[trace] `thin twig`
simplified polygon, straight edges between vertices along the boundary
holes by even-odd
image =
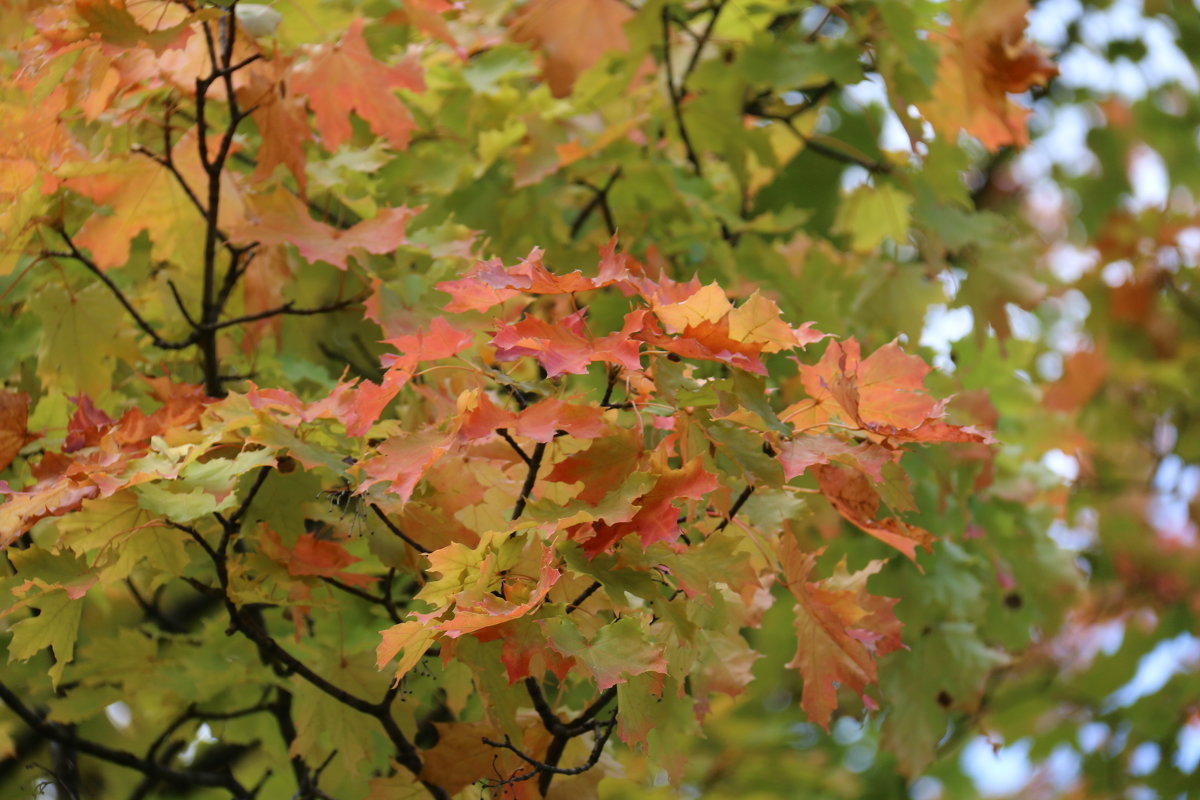
[[[318,307],[296,308],[293,302],[289,302],[277,307],[260,312],[245,315],[203,325],[201,329],[205,331],[216,331],[229,327],[279,316],[289,315],[294,316],[308,316],[329,313],[343,309],[360,302],[364,298],[358,296]]]
[[[536,445],[528,464],[527,475],[511,516],[512,521],[518,519],[524,511],[532,492],[546,451],[547,443],[541,442]]]
[[[681,102],[685,87],[676,87],[673,65],[671,59],[670,34],[671,18],[669,6],[664,6],[661,13],[662,39],[668,93],[673,113],[687,156],[695,174],[699,176],[703,176],[703,170],[691,140],[683,118]]]
[[[524,462],[528,465],[532,464],[532,459],[516,441],[512,437],[506,428],[501,428],[496,431],[510,446]]]
[[[199,330],[199,325],[190,314],[173,280],[168,280],[167,282],[177,307],[190,327],[194,330]]]
[[[376,503],[371,503],[370,507],[378,517],[392,533],[399,537],[414,549],[423,554],[427,554],[431,551],[414,540],[392,522]]]
[[[756,489],[752,484],[748,484],[737,497],[726,516],[715,530],[716,532],[723,531],[732,522],[734,518]]]
[[[572,223],[569,234],[571,239],[576,239],[581,231],[585,222],[595,210],[599,208],[605,221],[606,227],[610,236],[615,235],[616,231],[615,221],[608,200],[608,195],[614,184],[622,172],[622,167],[618,166],[608,179],[603,187],[597,187],[586,181],[579,181],[580,184],[585,186],[593,192],[593,196],[589,201],[580,211]]]
[[[575,767],[565,768],[533,758],[512,744],[507,735],[502,743],[483,737],[483,742],[493,747],[509,750],[532,767],[533,771],[528,774],[517,773],[522,777],[515,776],[503,783],[527,780],[535,775],[541,775],[543,781],[549,784],[548,777],[555,775],[571,776],[581,774],[592,768],[597,764],[605,746],[615,727],[615,718],[604,723],[593,723],[592,730],[596,738],[588,758],[581,764]],[[544,795],[546,787],[539,787]]]
[[[0,700],[29,727],[45,738],[70,747],[82,753],[153,776],[160,780],[186,785],[224,788],[236,798],[250,798],[250,792],[237,781],[227,769],[223,772],[175,769],[121,750],[114,749],[98,743],[83,739],[59,726],[48,722],[26,705],[7,685],[0,681]]]
[[[124,293],[92,259],[82,253],[62,227],[54,229],[64,240],[71,252],[47,251],[42,255],[53,258],[70,258],[82,264],[106,286],[122,306],[130,315],[138,327],[151,338],[155,346],[161,349],[172,350],[184,349],[195,343],[192,337],[183,340],[171,341],[163,338],[147,320],[137,311]]]
[[[600,581],[594,581],[575,598],[566,608],[566,613],[569,614],[576,610],[593,594],[602,587]]]

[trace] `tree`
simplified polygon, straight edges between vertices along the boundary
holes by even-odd
[[[0,616],[9,658],[0,686],[0,782],[13,797],[50,785],[56,797],[391,798],[395,797],[908,796],[908,791],[970,796],[971,747],[1027,740],[1032,758],[1081,759],[1075,769],[1043,768],[1035,791],[1121,797],[1141,785],[1173,797],[1188,789],[1186,737],[1196,732],[1195,675],[1180,673],[1163,693],[1125,692],[1143,654],[1196,628],[1196,454],[1190,378],[1196,358],[1194,91],[1183,75],[1131,100],[1074,85],[1027,35],[1024,1],[799,3],[788,0],[557,0],[264,5],[153,0],[10,0],[3,5],[3,148],[0,361],[0,537],[6,557]],[[1029,140],[1033,122],[1090,115],[1092,162],[1036,170],[1047,138]],[[1060,20],[1062,62],[1102,43],[1113,62],[1140,58],[1134,40],[1100,42],[1092,29],[1039,9],[1043,27]],[[1200,26],[1179,7],[1160,2],[1138,23],[1197,54]],[[1171,203],[1138,207],[1125,163],[1166,161]],[[974,335],[954,338],[938,314],[974,321]],[[938,370],[916,351],[937,343]]]

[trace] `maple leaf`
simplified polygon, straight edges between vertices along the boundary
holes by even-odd
[[[596,439],[607,433],[609,427],[605,419],[605,409],[592,405],[570,404],[556,398],[547,398],[521,411],[513,424],[515,434],[541,442],[551,442],[560,430],[578,439]]]
[[[559,461],[545,477],[546,481],[583,485],[577,498],[594,506],[615,490],[631,475],[640,471],[644,450],[640,431],[619,429],[611,435],[592,441],[588,447]]]
[[[866,579],[880,571],[885,562],[876,560],[854,573],[848,573],[843,559],[832,576],[820,581],[809,580],[816,561],[825,550],[803,554],[791,536],[780,539],[778,553],[786,586],[796,600],[794,623],[798,641],[796,654],[787,666],[799,670],[804,679],[801,704],[810,720],[828,730],[831,717],[837,706],[837,686],[845,686],[865,697],[865,689],[877,680],[877,658],[902,647],[900,625],[892,610],[897,600],[867,594]]]
[[[960,442],[993,443],[992,435],[973,427],[952,425],[943,421],[945,402],[938,402],[924,391],[924,380],[931,368],[919,357],[903,353],[895,342],[883,346],[866,359],[862,359],[859,344],[853,339],[831,343],[816,366],[800,365],[801,382],[812,400],[794,404],[781,415],[781,419],[790,420],[802,430],[821,427],[825,421],[836,417],[892,442]]]
[[[718,487],[717,477],[703,469],[703,459],[697,456],[678,469],[665,469],[658,473],[655,485],[638,501],[639,509],[630,521],[610,525],[600,521],[591,526],[591,537],[582,542],[586,552],[593,554],[603,551],[629,534],[638,534],[644,548],[657,541],[673,541],[680,533],[676,501],[688,499],[699,500]]]
[[[286,79],[289,62],[278,53],[267,65],[271,72],[261,69],[249,71],[246,83],[235,91],[241,108],[253,109],[251,114],[262,140],[257,152],[257,165],[251,176],[251,181],[260,182],[270,177],[278,165],[283,164],[295,178],[301,198],[306,196],[307,185],[306,160],[304,144],[312,139],[303,98],[290,91]]]
[[[391,437],[378,448],[378,455],[358,463],[366,477],[355,492],[361,495],[376,483],[388,482],[387,490],[400,498],[402,502],[407,502],[425,473],[449,448],[449,441],[447,437],[434,431],[409,435]]]
[[[7,495],[8,499],[0,507],[0,548],[6,547],[29,529],[37,521],[48,516],[65,513],[80,507],[84,500],[98,496],[101,492],[98,486],[89,482],[80,482],[64,476],[58,476],[37,483],[28,489],[19,491],[9,487],[6,481],[0,481],[0,495]]]
[[[583,309],[552,324],[535,317],[527,317],[515,323],[500,326],[490,342],[496,347],[496,361],[512,361],[526,357],[534,357],[545,369],[548,376],[553,377],[566,373],[585,374],[589,365],[598,354],[583,329]]]
[[[803,474],[811,467],[835,462],[855,467],[869,476],[877,483],[884,481],[882,470],[885,463],[898,463],[902,453],[898,450],[890,450],[870,442],[854,443],[832,436],[822,434],[805,436],[782,442],[778,448],[778,457],[783,467],[785,479],[790,480]]]
[[[726,295],[716,282],[702,287],[685,299],[673,303],[659,304],[652,303],[653,312],[663,324],[668,333],[677,334],[684,333],[688,327],[694,328],[704,323],[717,323],[724,319],[733,307]]]
[[[760,358],[764,343],[737,341],[730,336],[728,314],[716,322],[704,320],[695,325],[689,325],[676,336],[665,335],[652,319],[637,335],[640,340],[684,358],[720,362],[759,375],[767,375],[767,370]]]
[[[394,683],[398,683],[416,664],[437,639],[437,631],[420,621],[409,620],[397,624],[381,632],[382,639],[377,648],[377,667],[382,670],[396,655],[401,655],[395,674]]]
[[[489,630],[502,642],[500,659],[505,667],[509,683],[514,683],[532,675],[539,675],[548,670],[561,680],[567,676],[574,661],[547,647],[544,635],[535,620],[525,617]],[[476,636],[482,641],[488,638],[488,630],[483,630]]]
[[[11,638],[8,645],[9,662],[27,660],[45,648],[53,648],[55,662],[49,671],[52,687],[57,687],[68,664],[74,659],[74,652],[84,605],[64,591],[51,591],[43,594],[32,603],[39,609],[39,614],[19,621],[11,626]]]
[[[167,49],[182,47],[192,32],[191,27],[194,22],[215,18],[220,12],[214,8],[187,15],[179,21],[172,24],[182,10],[166,2],[138,3],[139,19],[128,10],[126,0],[75,0],[75,10],[86,24],[89,32],[96,35],[109,45],[130,48],[145,45],[160,53]],[[143,21],[152,24],[152,28],[143,27]]]
[[[666,674],[667,666],[662,647],[652,641],[642,622],[632,617],[620,619],[603,626],[590,641],[567,616],[557,616],[537,621],[545,632],[549,646],[565,656],[573,657],[590,671],[601,691],[628,680],[634,676],[650,672]]]
[[[555,97],[566,97],[579,75],[598,61],[605,53],[615,49],[629,49],[623,26],[633,16],[633,12],[617,0],[530,0],[510,25],[509,34],[514,41],[531,45],[542,54],[544,78]]]
[[[851,339],[842,342],[832,342],[816,366],[802,366],[800,370],[805,391],[819,404],[829,405],[848,422],[856,422],[869,430],[878,425],[910,429],[918,426],[935,414],[936,401],[924,392],[924,379],[931,369],[921,358],[903,353],[895,342],[885,345],[863,361],[858,341]]]
[[[406,149],[415,123],[408,109],[391,91],[399,88],[423,93],[425,87],[421,69],[415,61],[407,59],[397,66],[387,66],[372,56],[363,37],[363,21],[360,17],[352,22],[337,44],[313,47],[308,59],[292,70],[291,87],[306,98],[315,115],[323,146],[332,153],[351,136],[350,112],[354,112],[369,124],[372,131],[386,139],[396,149]]]
[[[0,390],[0,471],[5,470],[28,440],[27,423],[30,400],[28,394]]]
[[[516,413],[498,406],[485,394],[479,389],[465,392],[459,396],[457,403],[459,413],[458,422],[458,435],[462,440],[471,441],[492,437],[500,429],[507,429],[515,423]]]
[[[495,258],[478,262],[460,279],[438,283],[437,288],[451,295],[451,301],[444,308],[448,311],[486,310],[521,294],[567,294],[602,288],[627,280],[630,274],[623,260],[615,256],[616,236],[602,250],[602,260],[598,276],[590,279],[579,271],[563,274],[551,273],[543,263],[543,250],[535,247],[526,258],[512,267],[505,267],[500,259]]]
[[[423,767],[418,777],[441,787],[451,796],[480,780],[501,774],[497,749],[484,743],[484,739],[496,741],[504,739],[504,735],[490,722],[435,722],[438,735],[437,745],[422,753]],[[515,756],[510,753],[506,760],[515,760]],[[523,762],[517,762],[508,768],[513,769]]]
[[[773,353],[805,346],[821,340],[825,335],[813,329],[810,321],[797,330],[783,320],[780,309],[776,303],[756,290],[746,301],[729,312],[729,334],[732,339],[742,342],[752,342],[762,345],[762,352]]]
[[[519,603],[490,593],[474,595],[469,590],[456,596],[453,616],[437,625],[437,629],[450,638],[456,638],[466,633],[473,633],[482,629],[506,623],[524,616],[539,606],[562,574],[553,564],[557,556],[552,548],[545,548],[536,584]]]
[[[431,321],[428,329],[386,340],[388,344],[400,351],[399,355],[385,354],[380,361],[386,369],[382,380],[378,385],[367,380],[347,393],[337,415],[344,423],[349,434],[355,436],[365,435],[387,405],[412,378],[420,361],[445,359],[460,352],[473,338],[471,333],[454,328],[441,316]]]
[[[948,8],[953,24],[938,39],[941,53],[932,100],[921,107],[924,115],[941,135],[951,139],[962,129],[975,136],[991,151],[1008,144],[1028,145],[1026,120],[1030,112],[1012,102],[1007,94],[1023,92],[1036,85],[1043,85],[1059,71],[1038,47],[1024,39],[1029,0],[980,0],[973,3],[956,2]]]
[[[90,250],[94,262],[102,269],[123,265],[128,260],[131,242],[143,231],[149,232],[155,259],[169,261],[178,253],[199,253],[203,247],[203,231],[195,222],[195,210],[184,191],[170,172],[144,156],[131,156],[125,159],[113,161],[99,168],[88,168],[88,174],[66,178],[66,186],[100,205],[108,206],[113,213],[106,215],[92,214],[73,237],[77,246]],[[186,136],[177,142],[173,157],[180,172],[193,188],[201,186],[204,179],[193,136]],[[228,175],[219,213],[222,226],[233,222],[240,216],[234,202],[239,192],[233,185],[233,177]]]
[[[374,583],[376,578],[364,574],[345,572],[343,568],[361,560],[351,554],[339,543],[318,538],[312,533],[301,534],[292,547],[285,546],[278,533],[261,522],[259,540],[262,544],[261,551],[268,557],[284,566],[290,575],[298,577],[322,577],[335,578],[351,586],[366,587]]]
[[[418,211],[405,207],[382,208],[371,219],[362,221],[347,229],[341,229],[313,219],[303,201],[284,189],[279,188],[270,194],[253,197],[246,211],[246,219],[230,230],[231,240],[242,243],[257,242],[264,245],[294,244],[302,256],[310,262],[323,261],[344,270],[348,268],[347,258],[358,249],[375,254],[390,253],[407,242],[406,224]]]
[[[382,21],[386,23],[412,24],[427,34],[444,42],[456,50],[460,57],[466,58],[467,53],[458,43],[446,23],[445,14],[454,10],[456,6],[447,0],[404,0],[403,7],[387,14]]]
[[[295,272],[284,245],[269,245],[258,249],[255,258],[246,265],[242,281],[244,312],[249,315],[259,313],[282,306],[285,301],[285,289],[294,277]],[[243,327],[242,350],[248,354],[252,354],[263,337],[270,332],[279,344],[284,320],[282,314],[276,316],[250,323]]]
[[[877,491],[873,488],[864,474],[856,470],[830,464],[811,467],[822,493],[842,516],[861,530],[899,550],[916,563],[916,546],[923,546],[928,552],[935,537],[927,531],[892,517],[879,520],[877,516],[881,500]]]
[[[107,414],[96,407],[86,394],[72,399],[76,404],[76,410],[68,421],[67,436],[63,442],[62,453],[70,453],[88,447],[98,446],[104,434],[117,423]]]
[[[121,306],[102,285],[95,283],[72,292],[57,284],[50,284],[31,300],[27,308],[42,321],[43,333],[38,345],[38,374],[45,385],[57,387],[67,392],[101,396],[111,383],[112,375],[118,361],[135,362],[138,356],[134,330],[122,326]]]

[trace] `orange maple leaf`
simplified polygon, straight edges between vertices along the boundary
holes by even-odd
[[[982,0],[974,4],[956,3],[949,9],[953,24],[940,38],[941,53],[932,99],[923,105],[922,112],[940,134],[952,140],[961,129],[975,136],[991,151],[1008,144],[1023,145],[1029,142],[1026,120],[1030,112],[1012,102],[1007,94],[1023,92],[1035,85],[1043,85],[1059,71],[1041,49],[1024,38],[1028,0]]]
[[[262,140],[257,152],[257,165],[250,179],[256,182],[269,178],[279,164],[283,164],[294,177],[302,197],[306,195],[307,180],[304,144],[312,139],[303,98],[290,91],[284,74],[290,65],[282,56],[277,55],[263,69],[247,70],[246,84],[235,90],[241,108],[253,108],[252,117]]]
[[[510,38],[519,43],[529,43],[542,54],[544,77],[555,97],[563,97],[569,94],[578,76],[593,65],[608,51],[628,49],[628,42],[623,26],[633,16],[633,12],[617,0],[531,0],[509,27]]]
[[[891,517],[877,519],[881,498],[864,473],[854,469],[829,464],[812,466],[812,470],[822,493],[840,515],[864,532],[897,549],[915,563],[917,545],[930,552],[934,536],[922,528],[908,524],[897,518]]]
[[[258,196],[250,202],[245,221],[230,230],[230,239],[242,243],[257,242],[263,245],[294,244],[302,256],[310,262],[323,261],[344,270],[348,268],[348,258],[357,248],[376,255],[391,252],[406,242],[406,224],[418,211],[405,207],[379,209],[374,218],[360,222],[346,230],[312,219],[303,201],[285,190],[278,189],[271,194]]]
[[[14,459],[27,440],[28,435],[26,427],[30,402],[28,394],[5,391],[0,391],[0,471],[4,470]]]
[[[395,66],[388,66],[372,56],[363,37],[363,19],[353,21],[338,44],[314,47],[308,60],[297,67],[292,74],[292,88],[306,98],[315,115],[323,146],[332,153],[351,136],[350,111],[354,112],[369,124],[372,130],[398,149],[406,148],[415,123],[407,107],[390,90],[403,89],[422,92],[425,88],[421,69],[415,61],[407,59]]]
[[[787,587],[796,600],[794,624],[798,641],[797,653],[787,666],[799,670],[804,679],[800,705],[812,721],[827,729],[832,715],[837,707],[837,686],[846,686],[862,696],[867,686],[877,680],[876,658],[903,647],[900,637],[901,625],[892,611],[897,600],[868,594],[866,580],[882,568],[884,561],[873,561],[856,573],[847,573],[844,560],[829,578],[818,581],[809,580],[817,559],[824,552],[801,553],[791,536],[780,539],[779,556]]]

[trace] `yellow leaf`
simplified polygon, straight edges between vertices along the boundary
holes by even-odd
[[[670,332],[680,332],[689,326],[695,326],[705,322],[718,322],[730,311],[732,307],[724,291],[716,282],[702,288],[682,302],[657,306],[654,310],[656,314]]]

